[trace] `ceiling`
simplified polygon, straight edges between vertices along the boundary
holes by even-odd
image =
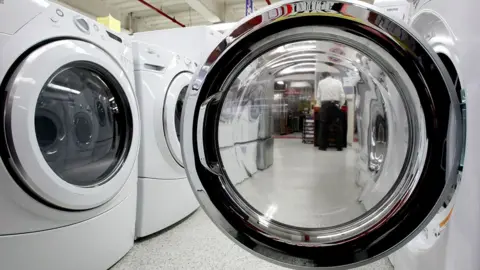
[[[131,31],[136,32],[181,27],[149,7],[137,0],[55,0],[59,3],[92,17],[99,17],[111,15],[122,22],[122,27]],[[181,23],[187,26],[205,25],[224,22],[233,22],[237,21],[245,16],[245,0],[143,0],[147,3],[161,10]],[[253,0],[254,10],[267,6],[266,0]],[[273,0],[270,2],[276,2],[279,0]]]

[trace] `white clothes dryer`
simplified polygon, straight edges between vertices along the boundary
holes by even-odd
[[[138,32],[134,34],[134,38],[137,40],[160,46],[165,49],[169,50],[186,57],[197,63],[201,63],[205,62],[207,57],[210,53],[218,44],[225,35],[208,27],[210,26],[192,26],[194,27],[175,28],[142,32]],[[195,46],[191,47],[193,43]]]
[[[451,204],[455,202],[456,207],[452,214],[448,240],[446,269],[478,269],[480,258],[474,253],[479,249],[478,224],[479,213],[473,205],[478,199],[479,182],[475,180],[480,168],[472,163],[480,149],[477,131],[471,118],[466,119],[472,128],[465,131],[459,87],[452,63],[457,69],[461,84],[468,90],[466,99],[475,101],[480,93],[476,66],[480,56],[475,49],[480,46],[474,27],[467,27],[467,20],[472,20],[479,4],[473,1],[455,6],[452,1],[431,0],[423,18],[418,15],[413,18],[411,27],[377,7],[355,0],[289,0],[275,3],[241,20],[225,37],[194,76],[183,113],[182,148],[185,166],[192,188],[204,210],[221,231],[246,250],[281,266],[293,268],[309,268],[351,269],[386,257],[407,244],[436,220],[437,213],[450,211]],[[337,151],[307,159],[311,152],[304,147],[292,148],[292,157],[286,162],[285,155],[273,156],[271,171],[242,181],[249,185],[236,185],[226,158],[222,155],[221,146],[229,141],[218,129],[225,108],[229,118],[244,117],[242,98],[250,86],[262,81],[262,74],[275,74],[275,60],[288,67],[317,63],[320,56],[324,54],[350,62],[362,76],[360,82],[371,91],[357,91],[355,95],[364,95],[352,109],[361,121],[356,127],[364,137],[366,146],[357,150],[367,153],[365,172],[373,170],[368,179],[373,189],[362,196],[363,205],[349,203],[360,193],[355,186],[355,172],[348,155],[332,162],[326,159],[339,156]],[[326,45],[342,45],[345,55],[323,49]],[[369,60],[369,70],[360,64],[363,57]],[[467,106],[468,114],[476,115],[476,107]],[[316,68],[304,68],[301,73],[314,73]],[[466,140],[466,145],[465,168],[462,159]],[[353,150],[348,151],[357,157],[364,155]],[[267,94],[266,99],[275,100],[275,94]],[[292,60],[290,48],[297,49]],[[440,18],[448,18],[448,27]],[[437,269],[425,266],[418,269]],[[233,144],[240,142],[233,136]],[[345,212],[346,205],[353,210]],[[384,145],[376,149],[379,141]]]
[[[136,236],[143,237],[159,231],[179,221],[194,211],[199,205],[189,186],[185,171],[181,154],[180,130],[181,124],[181,115],[188,88],[197,64],[189,59],[157,46],[151,44],[134,41],[133,46],[136,88],[141,110],[143,134],[142,135],[139,162],[138,203],[137,207]]]
[[[62,6],[45,1],[17,0],[0,4],[0,77],[3,94],[0,104],[2,115],[0,120],[3,134],[1,144],[0,183],[0,259],[3,269],[107,269],[124,256],[133,245],[135,224],[137,185],[137,156],[139,147],[140,125],[137,103],[133,87],[133,65],[130,39],[112,32],[96,22]]]

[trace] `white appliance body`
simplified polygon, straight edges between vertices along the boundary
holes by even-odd
[[[137,155],[139,147],[140,124],[135,94],[133,90],[133,64],[130,40],[110,32],[92,20],[61,6],[45,1],[6,1],[0,7],[0,79],[6,97],[1,101],[3,134],[2,161],[0,165],[0,213],[2,220],[0,227],[0,259],[3,269],[106,269],[123,257],[133,245],[136,207],[137,169]]]
[[[206,58],[210,53],[218,44],[224,36],[222,33],[214,30],[207,26],[193,26],[195,27],[177,28],[134,33],[134,38],[137,40],[160,46],[166,49],[174,52],[178,54],[189,58],[197,63],[201,63],[205,62]]]
[[[135,41],[134,46],[135,79],[137,92],[141,109],[143,133],[139,157],[139,174],[136,237],[142,237],[157,232],[179,221],[191,213],[198,207],[198,203],[189,186],[181,157],[180,130],[181,113],[184,99],[187,95],[187,90],[197,64],[185,57],[151,44]]]
[[[441,270],[460,269],[478,269],[480,265],[480,260],[474,251],[480,248],[480,233],[477,227],[480,221],[480,210],[474,206],[479,194],[480,187],[476,177],[480,172],[478,168],[472,163],[478,152],[479,145],[475,137],[477,130],[472,118],[466,116],[477,114],[478,107],[474,105],[474,101],[480,99],[478,78],[476,71],[480,57],[478,50],[480,42],[476,37],[476,28],[470,24],[470,20],[476,16],[475,10],[480,9],[480,4],[476,1],[463,2],[462,5],[456,5],[450,1],[438,0],[434,1],[422,0],[412,1],[412,16],[410,20],[411,27],[418,32],[441,57],[450,73],[456,85],[457,91],[462,91],[464,96],[464,115],[467,119],[465,162],[461,187],[453,199],[454,203],[442,208],[429,225],[415,238],[404,247],[390,256],[390,260],[397,270],[437,269]]]

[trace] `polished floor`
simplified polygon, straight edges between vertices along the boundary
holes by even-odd
[[[355,166],[357,155],[354,147],[349,147],[340,152],[333,148],[326,151],[321,151],[309,144],[303,144],[299,139],[276,139],[274,143],[274,161],[272,166],[266,170],[256,172],[252,177],[237,185],[237,189],[247,202],[261,212],[280,222],[293,226],[314,228],[334,226],[347,222],[365,213],[365,208],[358,200],[362,190],[355,184],[356,170]]]
[[[333,151],[318,151],[311,145],[302,144],[299,139],[276,139],[274,153],[275,161],[269,170],[255,172],[252,177],[237,185],[238,192],[255,208],[277,220],[292,225],[308,227],[319,227],[336,225],[358,216],[366,211],[357,199],[362,190],[354,182],[354,172],[355,151],[352,147],[341,152]],[[200,208],[182,222],[165,231],[137,242],[133,248],[112,270],[193,269],[286,269],[261,260],[236,245],[220,232]],[[357,269],[368,270],[389,270],[393,268],[387,258]]]
[[[269,263],[258,258],[237,246],[219,231],[216,226],[212,223],[203,211],[199,209],[184,221],[173,227],[158,234],[136,243],[132,249],[124,258],[111,268],[111,270],[168,270],[183,269],[208,270],[212,269],[245,270],[278,270],[287,269]],[[392,270],[393,268],[387,258],[356,269],[360,270]]]

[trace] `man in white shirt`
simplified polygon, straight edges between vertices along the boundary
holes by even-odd
[[[340,80],[333,78],[329,72],[323,72],[322,75],[323,79],[318,83],[317,92],[317,99],[320,103],[325,102],[338,102],[338,106],[343,106],[345,102],[345,94],[342,83]]]
[[[335,131],[335,144],[338,151],[343,150],[344,142],[343,143],[344,135],[344,131],[343,114],[339,107],[344,105],[345,101],[345,95],[342,82],[332,77],[329,72],[322,72],[323,79],[318,83],[317,94],[317,100],[320,104],[319,123],[316,129],[317,144],[320,150],[326,150],[329,145],[329,138],[331,126]]]

